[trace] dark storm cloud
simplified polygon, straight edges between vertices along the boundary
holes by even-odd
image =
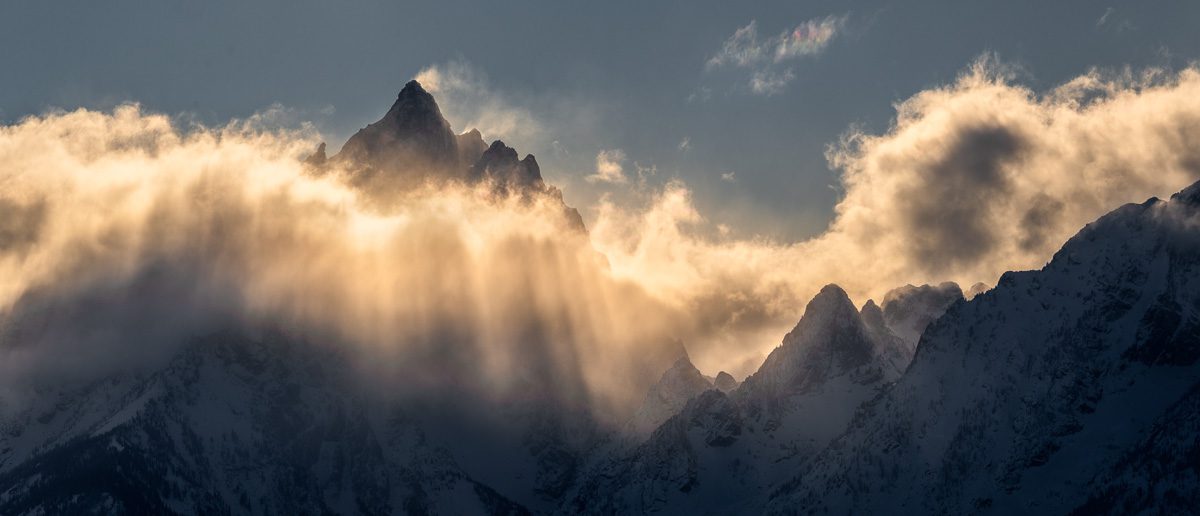
[[[845,194],[837,206],[837,218],[823,235],[797,243],[730,237],[697,210],[686,184],[676,181],[660,192],[651,206],[640,211],[610,203],[602,205],[591,235],[618,273],[638,278],[650,291],[684,308],[703,330],[689,343],[689,352],[702,369],[718,370],[731,363],[751,363],[795,321],[804,302],[830,281],[843,286],[858,302],[885,294],[893,285],[952,282],[962,285],[991,284],[1005,271],[1038,268],[1082,226],[1121,204],[1170,194],[1200,178],[1191,156],[1200,143],[1200,71],[1191,68],[1175,73],[1156,70],[1115,74],[1091,72],[1041,94],[1022,86],[989,56],[975,63],[950,85],[924,91],[896,105],[897,119],[888,131],[876,135],[854,132],[827,153],[832,164],[842,172]],[[764,345],[749,350],[738,344],[760,338]]]
[[[1001,236],[993,228],[991,204],[1004,201],[1012,186],[1007,176],[1009,167],[1019,164],[1021,153],[1026,147],[1021,137],[1009,128],[998,126],[966,128],[955,135],[940,157],[902,193],[908,207],[905,213],[909,226],[903,230],[912,237],[912,255],[930,271],[941,270],[971,263],[992,252]]]
[[[843,170],[846,194],[829,237],[847,238],[890,267],[921,275],[924,282],[952,278],[964,284],[990,280],[1005,270],[1040,266],[1064,240],[1090,220],[1123,203],[1165,195],[1200,178],[1200,171],[1191,158],[1200,139],[1200,72],[1193,68],[1174,73],[1151,69],[1139,74],[1090,72],[1042,94],[1014,84],[1012,76],[991,57],[985,56],[951,86],[927,90],[899,104],[896,125],[878,137],[853,132],[844,145],[831,149],[830,161]]]
[[[1019,239],[1018,244],[1023,251],[1035,251],[1047,247],[1047,240],[1055,227],[1059,224],[1059,218],[1066,206],[1064,202],[1044,194],[1032,196],[1031,204],[1020,219],[1020,227],[1023,232]]]

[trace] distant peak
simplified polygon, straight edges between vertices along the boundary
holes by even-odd
[[[676,370],[692,371],[694,370],[698,372],[698,370],[691,361],[689,356],[685,351],[673,364],[671,369]]]
[[[327,161],[326,148],[326,144],[322,141],[315,152],[304,159],[303,162],[306,164],[319,167],[324,165]]]
[[[413,80],[408,81],[398,95],[399,99],[406,96],[419,95],[429,95],[428,93],[417,80],[413,79]]]
[[[457,175],[455,168],[460,160],[455,135],[442,115],[435,99],[414,80],[408,82],[399,93],[395,101],[382,118],[357,132],[349,139],[335,158],[366,166],[377,171],[387,171],[386,177],[403,182],[417,180],[424,174],[432,171],[438,174]]]
[[[825,312],[831,310],[844,310],[848,308],[850,311],[857,312],[847,293],[842,288],[835,284],[829,284],[822,288],[820,292],[810,301],[806,309],[806,314],[809,312]]]
[[[869,299],[862,307],[860,311],[864,318],[870,318],[879,317],[882,321],[883,314],[882,309],[875,303],[873,299]]]
[[[848,298],[848,294],[841,287],[836,284],[831,283],[823,287],[818,295],[831,295]]]
[[[731,391],[737,387],[738,383],[734,377],[725,371],[720,371],[714,379],[714,386],[723,392],[727,392]]]
[[[440,126],[444,126],[444,130],[454,136],[449,130],[449,125],[444,121],[437,103],[433,96],[422,87],[415,79],[407,83],[399,93],[395,102],[389,111],[393,117],[408,118],[426,118]]]
[[[861,325],[861,317],[858,309],[854,305],[845,291],[834,283],[824,287],[807,305],[804,313],[794,332],[803,327],[828,329],[836,327],[844,329]]]

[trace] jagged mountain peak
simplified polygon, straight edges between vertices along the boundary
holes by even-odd
[[[439,146],[453,147],[454,136],[449,123],[442,114],[439,106],[433,96],[424,89],[415,79],[405,85],[383,119],[376,124],[387,124],[382,127],[393,130],[397,136],[423,137],[430,143],[435,143]],[[440,152],[447,149],[438,148],[429,150]]]
[[[541,187],[543,183],[539,166],[532,155],[526,155],[524,159],[519,159],[517,151],[500,140],[495,140],[487,149],[471,169],[469,176],[472,180],[492,180],[505,185],[516,185],[526,187]]]
[[[875,303],[873,299],[869,299],[862,307],[860,313],[863,321],[871,330],[880,331],[887,329],[882,309]]]
[[[841,325],[852,324],[859,322],[858,311],[846,292],[836,284],[829,284],[822,288],[818,294],[808,303],[798,328],[808,320],[810,324],[819,324],[818,321],[835,321]]]
[[[309,166],[320,167],[324,165],[328,159],[326,153],[326,142],[321,142],[315,152],[304,159],[303,162]]]
[[[887,512],[898,507],[929,513],[1188,513],[1197,504],[1194,470],[1182,465],[1179,457],[1200,457],[1195,435],[1200,352],[1200,242],[1194,222],[1200,213],[1195,184],[1165,202],[1155,199],[1118,208],[1082,229],[1040,270],[1005,273],[988,294],[954,304],[922,336],[919,352],[901,379],[867,405],[836,441],[792,474],[766,512],[784,514],[799,506],[820,513],[845,514]]]
[[[456,137],[458,149],[460,167],[464,169],[469,170],[480,158],[488,147],[482,135],[478,129],[472,129],[461,134]]]
[[[738,385],[737,380],[730,374],[724,371],[720,371],[716,376],[713,383],[715,387],[723,392],[729,392],[735,389]]]
[[[346,143],[334,159],[365,169],[367,179],[379,179],[375,174],[382,174],[383,179],[404,182],[413,182],[431,176],[461,176],[459,152],[456,136],[443,116],[435,99],[416,80],[407,83],[384,116],[379,120],[356,132]]]
[[[419,96],[423,95],[432,98],[432,97],[422,86],[418,80],[412,79],[406,83],[398,95],[398,97],[402,98],[406,96]]]
[[[797,336],[804,331],[854,330],[862,327],[862,320],[859,312],[845,291],[840,287],[834,284],[829,284],[822,288],[818,294],[806,305],[804,315],[788,337]],[[785,337],[784,346],[788,345],[789,338]]]
[[[703,392],[713,388],[713,384],[694,366],[684,349],[672,366],[664,372],[656,384],[650,388],[642,405],[626,426],[626,433],[637,439],[646,437],[671,416],[681,411],[690,399]]]
[[[347,141],[338,154],[326,160],[317,153],[305,160],[306,164],[323,169],[327,160],[336,163],[350,171],[348,178],[351,184],[386,202],[394,192],[408,190],[429,182],[455,181],[473,183],[484,181],[492,183],[497,192],[520,195],[546,195],[561,205],[563,221],[572,230],[587,232],[579,212],[563,203],[561,191],[543,181],[539,164],[531,153],[521,159],[516,150],[497,139],[489,146],[477,128],[456,135],[442,114],[435,98],[414,79],[405,85],[390,108],[382,118],[358,131]]]
[[[413,122],[421,122],[443,127],[449,131],[449,124],[442,115],[440,108],[432,94],[427,91],[415,80],[409,80],[397,95],[396,100],[389,110],[386,119],[398,124],[407,124]]]
[[[780,346],[770,353],[758,371],[743,383],[747,396],[773,398],[807,390],[823,384],[827,379],[841,375],[867,364],[875,357],[878,346],[846,292],[837,285],[830,284],[824,287],[808,304],[802,317],[793,330],[785,336]]]

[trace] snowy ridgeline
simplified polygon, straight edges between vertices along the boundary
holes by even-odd
[[[1042,270],[1006,273],[995,288],[964,301],[956,286],[907,287],[888,294],[882,310],[869,302],[857,312],[839,288],[828,286],[809,305],[802,320],[756,373],[735,389],[698,389],[673,379],[681,365],[668,372],[659,387],[693,388],[689,401],[647,437],[613,447],[594,460],[561,509],[568,513],[785,514],[1133,513],[1146,510],[1171,514],[1192,513],[1200,506],[1200,212],[1200,182],[1167,200],[1124,206],[1081,230]]]

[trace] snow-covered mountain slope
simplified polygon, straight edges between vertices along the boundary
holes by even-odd
[[[856,407],[901,373],[903,366],[894,365],[895,350],[904,346],[897,337],[880,324],[883,319],[877,307],[868,315],[857,311],[843,290],[830,284],[811,301],[797,327],[784,338],[782,345],[771,353],[759,371],[729,393],[709,387],[656,430],[639,446],[611,449],[585,473],[577,489],[561,508],[565,512],[610,513],[641,513],[661,511],[670,513],[717,514],[751,511],[765,501],[768,490],[807,457],[819,450],[848,423]],[[701,387],[698,370],[686,376],[693,391]],[[684,376],[673,369],[663,379]]]
[[[191,345],[165,368],[152,374],[118,376],[85,387],[44,393],[19,414],[5,421],[0,439],[0,514],[521,514],[524,509],[464,473],[446,451],[432,446],[407,412],[382,400],[365,398],[339,354],[269,333],[257,338],[229,332],[209,336]]]
[[[1200,188],[1198,183],[1165,202],[1156,199],[1120,208],[1084,228],[1064,246],[1041,271],[1006,273],[993,290],[953,306],[924,332],[916,356],[902,379],[864,407],[840,437],[792,474],[793,479],[774,492],[769,508],[773,513],[1003,513],[1132,512],[1196,506],[1196,393],[1200,384]]]
[[[690,399],[714,387],[713,383],[703,376],[695,367],[685,353],[671,368],[664,372],[658,383],[651,387],[642,405],[627,424],[626,433],[639,441],[647,436],[668,419],[681,411]]]

